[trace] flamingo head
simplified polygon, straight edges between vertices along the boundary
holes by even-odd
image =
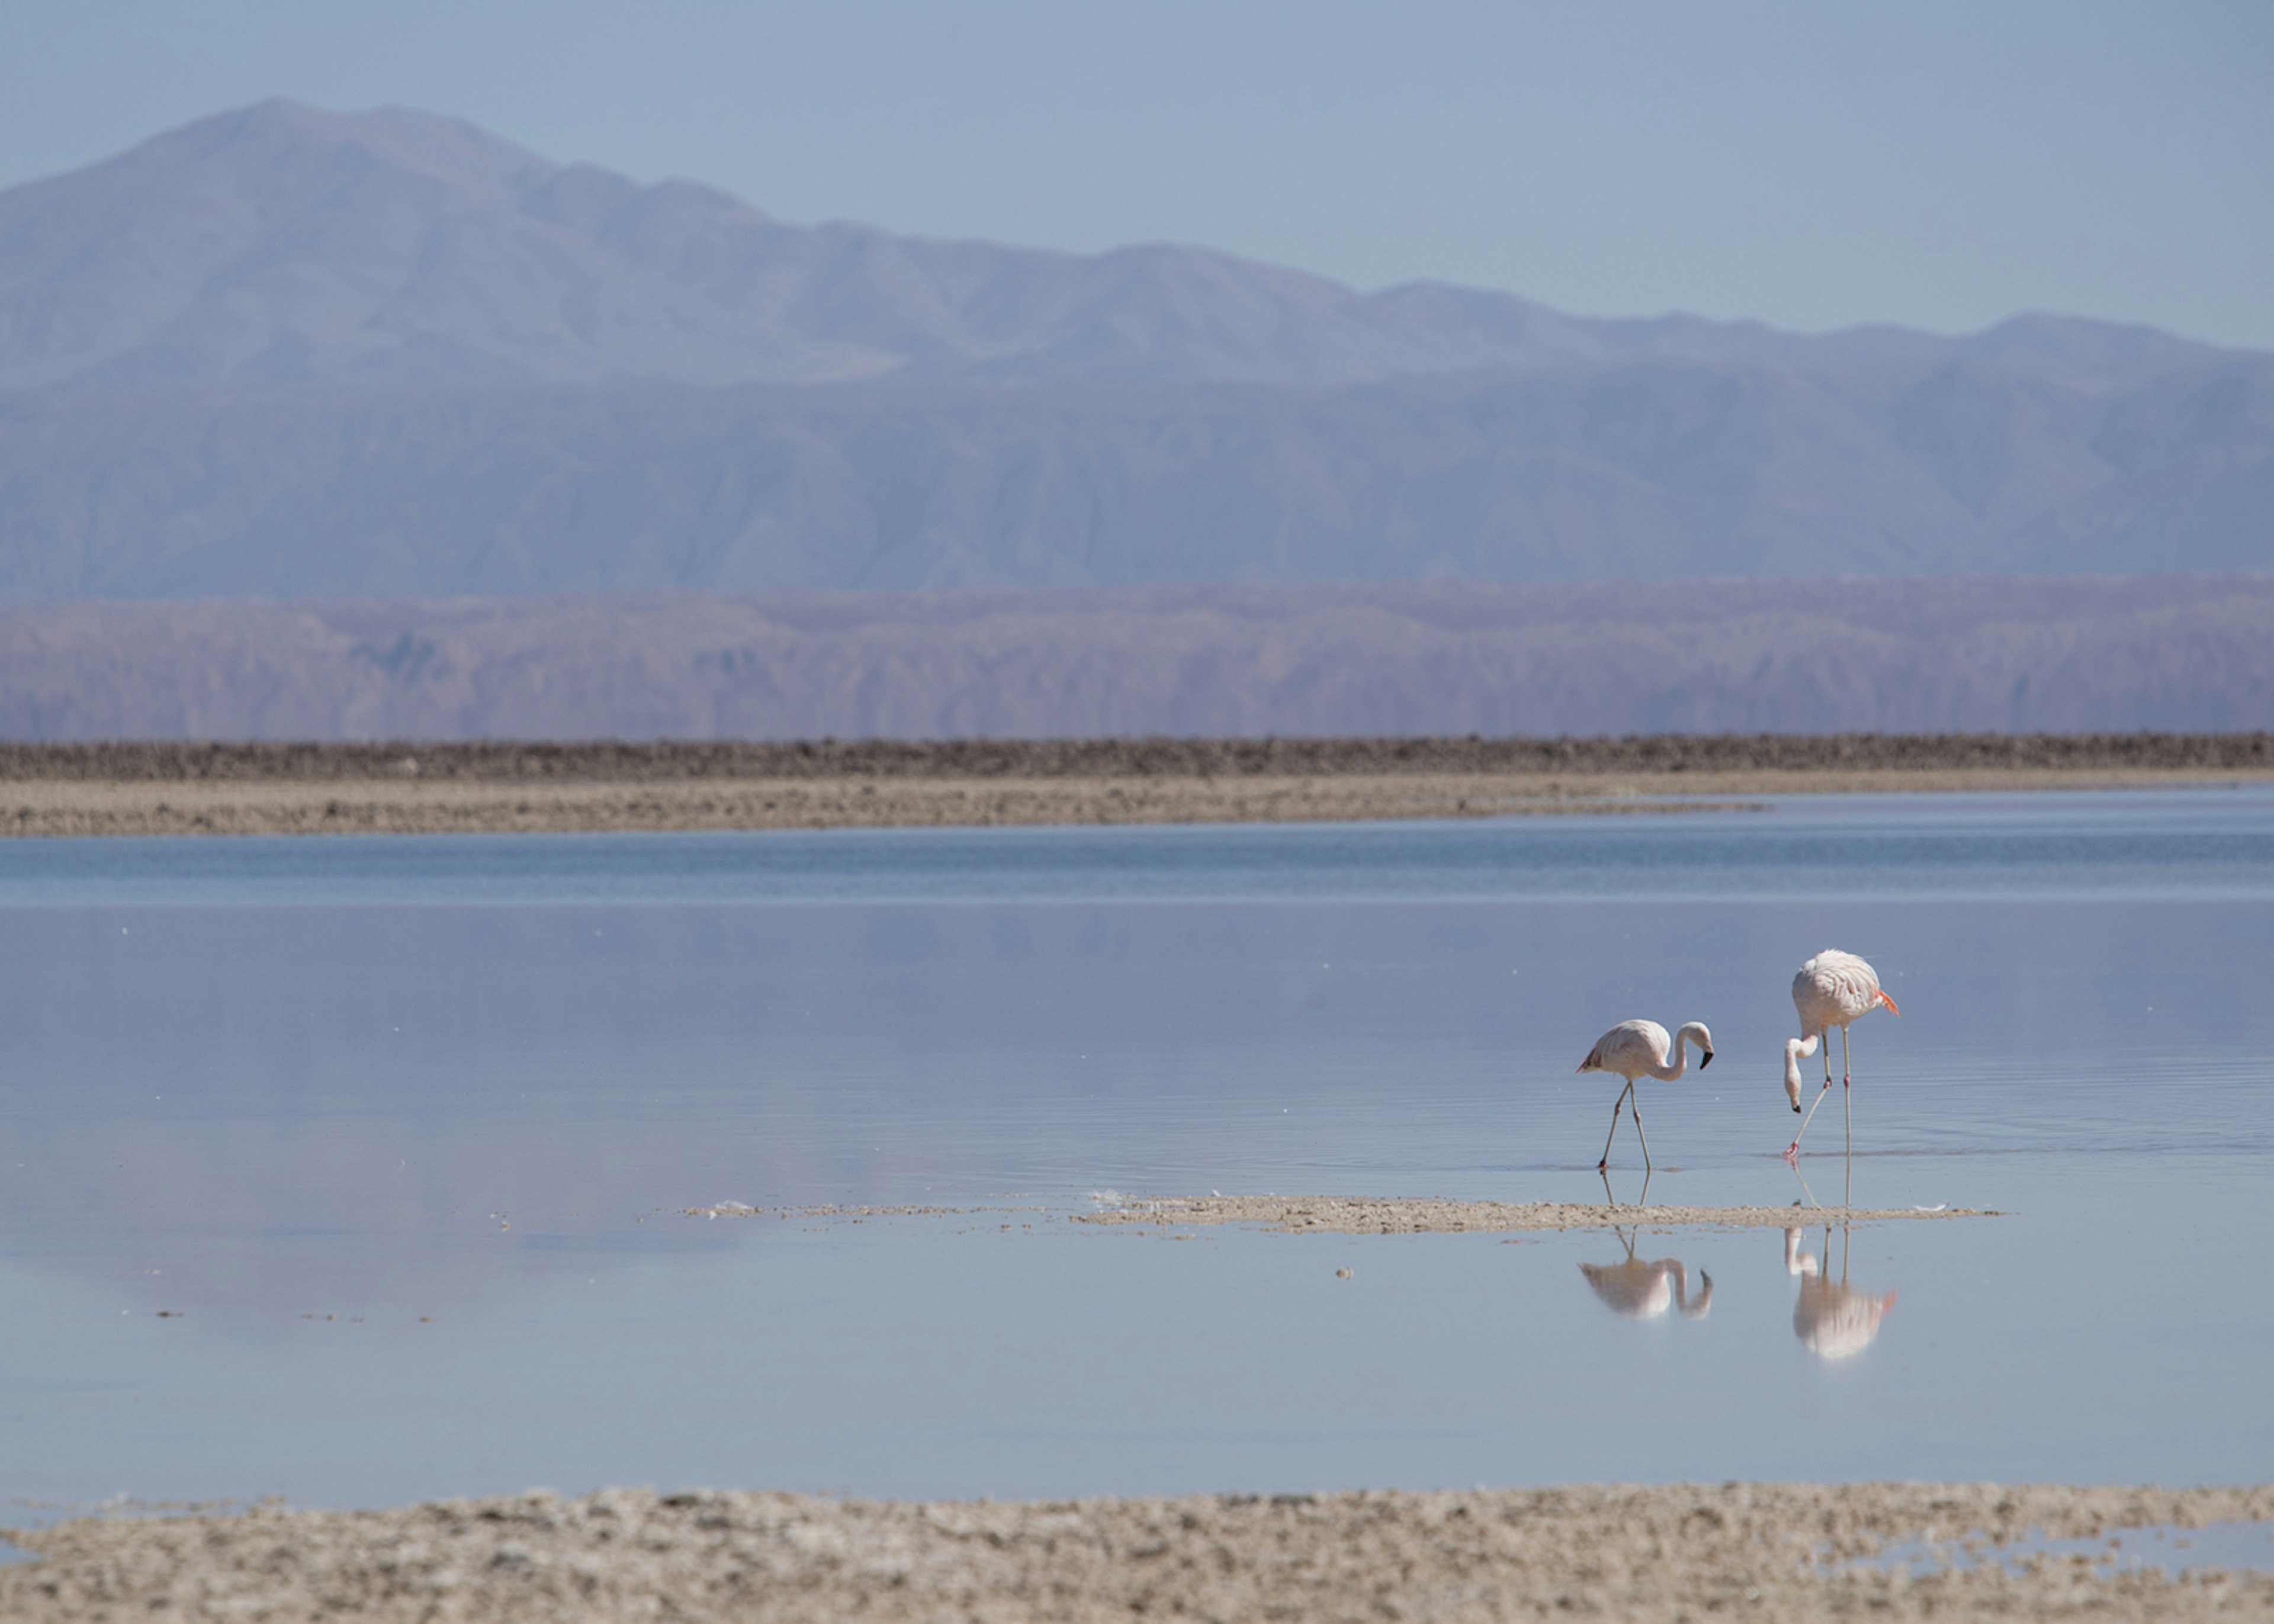
[[[1784,1087],[1793,1110],[1796,1113],[1801,1110],[1802,1079],[1797,1062],[1803,1045],[1799,1040],[1788,1039],[1785,1045],[1785,1065]]]

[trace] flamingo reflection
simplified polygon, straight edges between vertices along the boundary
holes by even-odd
[[[1693,1302],[1690,1297],[1686,1266],[1673,1258],[1648,1261],[1636,1257],[1634,1237],[1623,1229],[1615,1231],[1627,1251],[1623,1260],[1609,1265],[1582,1263],[1578,1267],[1600,1300],[1622,1317],[1641,1320],[1657,1319],[1676,1306],[1687,1317],[1698,1318],[1708,1312],[1713,1288],[1710,1275],[1699,1270],[1700,1292]]]
[[[1831,1282],[1818,1256],[1801,1250],[1804,1231],[1797,1227],[1784,1229],[1786,1269],[1801,1282],[1792,1317],[1795,1335],[1810,1350],[1826,1361],[1840,1361],[1859,1353],[1877,1337],[1882,1320],[1897,1300],[1895,1291],[1877,1298],[1848,1284],[1847,1276],[1850,1231],[1843,1225],[1841,1280]],[[1830,1229],[1825,1230],[1824,1252],[1826,1260],[1830,1251]]]

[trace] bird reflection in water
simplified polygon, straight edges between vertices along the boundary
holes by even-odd
[[[1812,1352],[1826,1361],[1842,1360],[1863,1351],[1877,1336],[1883,1319],[1897,1300],[1895,1291],[1878,1297],[1849,1285],[1847,1279],[1850,1231],[1841,1226],[1841,1276],[1836,1283],[1826,1274],[1831,1249],[1829,1226],[1824,1231],[1823,1259],[1801,1249],[1805,1231],[1798,1227],[1784,1229],[1787,1273],[1799,1280],[1799,1292],[1793,1312],[1794,1335]]]
[[[1627,1252],[1623,1260],[1608,1265],[1583,1263],[1578,1266],[1593,1290],[1607,1306],[1623,1317],[1645,1320],[1662,1317],[1673,1307],[1691,1319],[1706,1315],[1711,1304],[1713,1286],[1709,1274],[1698,1270],[1700,1290],[1694,1301],[1690,1297],[1688,1271],[1677,1259],[1646,1260],[1636,1257],[1634,1237],[1627,1230],[1615,1230]]]

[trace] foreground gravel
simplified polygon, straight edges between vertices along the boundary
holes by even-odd
[[[252,1511],[245,1515],[79,1520],[19,1538],[44,1560],[0,1569],[0,1618],[30,1621],[138,1619],[454,1620],[1084,1620],[1174,1616],[1216,1620],[1797,1619],[2263,1619],[2274,1615],[2274,1578],[2263,1574],[2097,1573],[2088,1558],[2042,1556],[1912,1574],[1894,1565],[1841,1566],[1909,1541],[2092,1536],[2121,1527],[2274,1519],[2274,1490],[1731,1484],[1718,1487],[1653,1486],[1018,1503],[880,1503],[763,1492],[608,1491],[571,1501],[545,1492],[373,1512]]]

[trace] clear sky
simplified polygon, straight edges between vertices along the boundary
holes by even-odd
[[[2145,321],[2194,336],[2274,350],[2274,4],[2266,0],[1965,0],[1879,4],[1626,0],[1558,4],[1008,0],[840,0],[784,5],[709,0],[0,0],[0,185],[79,166],[194,117],[282,94],[336,109],[393,102],[462,116],[553,157],[716,184],[787,220],[862,219],[900,231],[1091,251],[1134,241],[1193,242],[1315,270],[1367,289],[1420,276],[1510,289],[1579,313],[1697,312],[1815,330],[1871,320],[1968,331],[2025,309]]]

